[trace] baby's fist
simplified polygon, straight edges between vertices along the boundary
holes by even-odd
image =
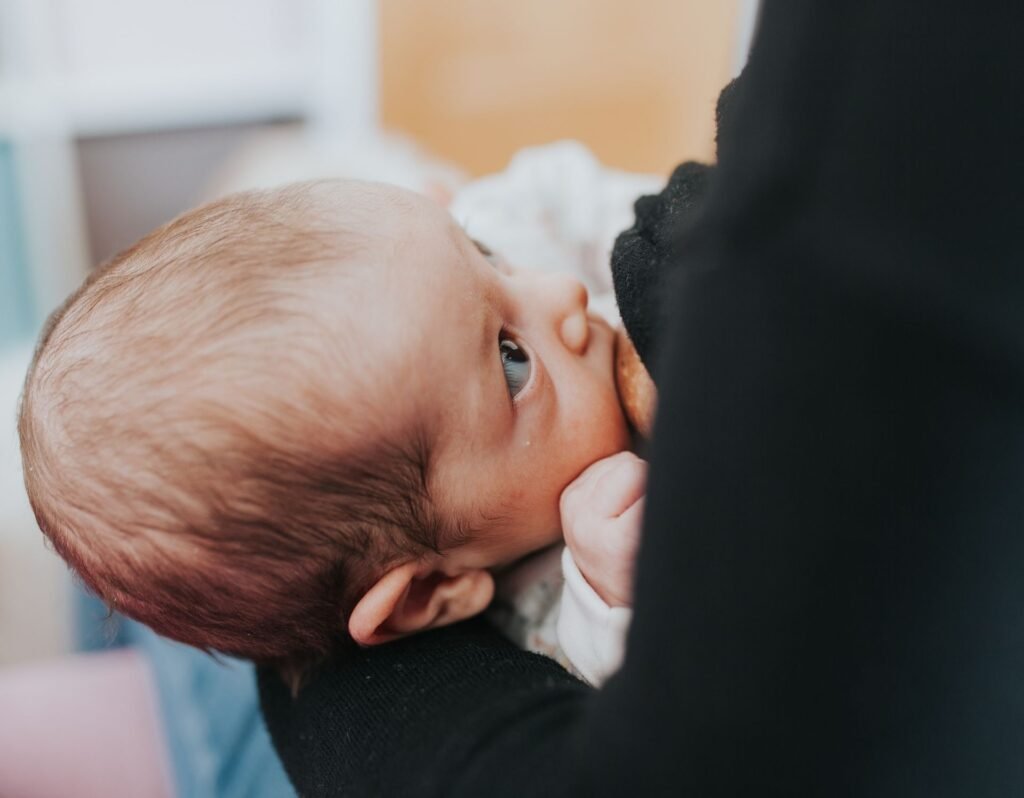
[[[561,521],[566,542],[580,571],[599,596],[610,606],[631,606],[635,558],[639,540],[644,498],[646,490],[647,463],[629,452],[621,452],[596,462],[589,467],[563,491],[560,503]]]

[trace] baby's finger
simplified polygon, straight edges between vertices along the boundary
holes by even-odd
[[[627,457],[617,457],[613,467],[601,472],[595,480],[592,490],[592,498],[596,512],[603,517],[612,518],[620,516],[645,495],[647,479],[647,463],[629,452]]]
[[[594,487],[598,479],[606,472],[615,467],[624,455],[634,457],[629,452],[621,452],[592,463],[574,480],[563,490],[560,501],[561,510],[563,515],[580,511],[592,503]]]
[[[618,520],[623,539],[632,540],[632,556],[635,556],[636,547],[639,541],[642,526],[645,503],[645,496],[641,496],[619,516]]]

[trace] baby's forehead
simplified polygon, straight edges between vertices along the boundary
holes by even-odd
[[[355,269],[342,269],[342,281],[359,273],[362,286],[359,292],[367,302],[354,310],[357,314],[369,313],[376,317],[375,325],[391,324],[405,328],[405,334],[418,337],[436,322],[437,313],[451,308],[453,301],[468,293],[479,293],[467,261],[473,246],[462,229],[445,209],[426,198],[413,197],[413,202],[405,193],[393,196],[399,201],[377,212],[363,230],[366,246],[361,255],[351,259]],[[458,319],[449,318],[448,322],[457,326]]]
[[[448,225],[452,220],[447,210],[426,196],[392,184],[340,180],[331,182],[325,187],[324,197],[339,213],[348,218],[349,223],[356,222],[367,226],[386,229],[398,226],[423,225],[427,227]]]
[[[366,285],[365,302],[349,304],[366,345],[362,358],[379,399],[373,413],[388,416],[396,405],[403,408],[406,421],[412,413],[426,430],[449,425],[465,410],[465,396],[453,397],[450,392],[476,372],[484,352],[489,287],[469,261],[472,244],[443,208],[414,208],[399,236],[381,242],[384,257]],[[480,380],[471,380],[474,396]]]
[[[282,188],[275,198],[277,223],[269,231],[253,230],[253,244],[265,233],[273,239],[283,230],[298,251],[313,252],[310,256],[296,259],[309,261],[315,268],[310,272],[328,278],[329,284],[321,280],[312,280],[311,289],[333,302],[346,295],[360,304],[350,311],[373,311],[376,305],[387,304],[387,295],[398,291],[424,269],[436,271],[459,257],[464,235],[446,209],[427,197],[394,185],[348,180],[328,180]],[[378,300],[367,305],[367,296]]]

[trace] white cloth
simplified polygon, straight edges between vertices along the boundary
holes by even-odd
[[[610,253],[616,235],[633,223],[632,205],[640,195],[661,191],[665,180],[606,168],[579,142],[565,141],[520,151],[503,172],[474,181],[458,191],[449,209],[468,234],[519,267],[572,274],[584,283],[590,296],[590,307],[614,324],[618,322],[610,269]],[[606,606],[580,573],[567,549],[559,546],[532,555],[499,576],[495,602],[488,612],[490,619],[517,645],[555,658],[594,685],[599,685],[620,666],[631,610]]]
[[[510,639],[522,648],[551,657],[592,685],[599,686],[620,667],[625,647],[625,639],[632,617],[631,608],[609,606],[601,599],[578,569],[570,551],[559,544],[529,556],[498,577],[495,601],[488,611],[488,618]]]
[[[562,552],[561,561],[564,579],[560,610],[557,625],[557,636],[560,647],[573,667],[585,680],[594,685],[600,685],[620,667],[625,649],[625,637],[632,619],[632,609],[624,607],[610,607],[597,594],[579,570],[569,550],[565,548]]]
[[[632,205],[640,195],[660,192],[665,179],[605,168],[584,145],[570,140],[521,150],[502,172],[473,181],[457,191],[449,210],[470,236],[505,257],[513,266],[572,274],[582,281],[590,294],[590,307],[614,324],[618,321],[610,268],[610,256],[615,237],[634,223]]]

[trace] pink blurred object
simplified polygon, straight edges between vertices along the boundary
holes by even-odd
[[[164,743],[158,720],[156,696],[148,666],[142,656],[129,648],[117,651],[73,656],[65,659],[0,669],[0,797],[14,798],[171,798],[173,793]]]

